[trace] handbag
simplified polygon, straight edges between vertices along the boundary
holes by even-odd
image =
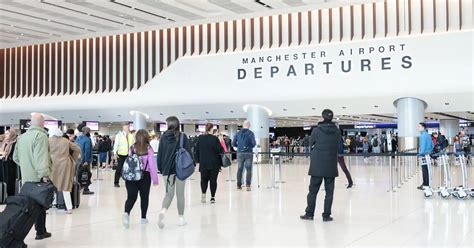
[[[222,167],[229,167],[232,163],[228,155],[227,154],[223,154],[221,155],[222,163]]]
[[[25,182],[22,187],[21,190],[20,195],[28,196],[32,199],[38,204],[45,208],[45,209],[49,209],[52,205],[52,204],[56,190],[56,188],[51,181],[47,181],[49,182]]]

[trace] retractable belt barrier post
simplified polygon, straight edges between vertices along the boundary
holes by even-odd
[[[100,167],[99,169],[101,162],[100,154],[98,153],[96,153],[97,157],[96,175],[96,179],[93,180],[96,181],[101,181],[104,179],[100,178],[99,174],[100,176]],[[92,164],[91,165],[92,167]]]
[[[277,156],[278,158],[279,176],[279,181],[275,182],[278,183],[282,184],[287,182],[283,181],[282,172],[281,156]],[[275,157],[274,155],[273,157]]]
[[[278,189],[277,185],[276,187],[275,174],[275,156],[273,155],[271,155],[272,160],[271,173],[271,186],[268,187],[268,189]]]

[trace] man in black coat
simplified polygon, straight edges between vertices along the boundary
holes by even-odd
[[[300,216],[301,219],[306,220],[313,220],[316,204],[316,198],[321,185],[324,179],[326,195],[324,205],[324,211],[322,215],[324,222],[332,221],[331,212],[334,191],[335,179],[338,175],[337,161],[339,140],[340,140],[340,132],[336,125],[332,120],[334,115],[332,111],[328,109],[326,109],[322,112],[323,122],[318,123],[318,126],[313,129],[310,139],[311,154],[310,159],[310,167],[308,173],[311,177],[309,188],[309,192],[307,196],[307,206],[305,215]]]

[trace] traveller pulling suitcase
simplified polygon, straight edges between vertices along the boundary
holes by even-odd
[[[20,248],[25,247],[24,240],[30,231],[36,221],[38,215],[43,208],[34,201],[34,200],[27,196],[20,195],[18,196],[12,196],[8,198],[6,207],[4,211],[0,213],[0,248]]]
[[[72,206],[73,209],[78,208],[80,205],[80,199],[81,191],[80,193],[81,186],[77,180],[77,174],[78,170],[75,170],[75,173],[73,177],[73,182],[72,191],[70,192],[71,196]],[[63,193],[61,192],[57,192],[56,204],[58,209],[66,209],[66,206],[64,200]]]

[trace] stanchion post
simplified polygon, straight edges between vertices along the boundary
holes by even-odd
[[[99,181],[104,180],[99,177],[100,169],[100,167],[99,169],[101,161],[100,158],[100,154],[97,154],[97,159],[96,174],[96,179],[93,180],[95,181]],[[89,165],[92,166],[92,165],[93,164]]]
[[[282,175],[282,171],[281,158],[279,155],[278,158],[279,164],[278,162],[279,170],[279,181],[276,182],[279,183],[281,184],[286,182],[284,181],[283,180]]]
[[[232,177],[232,155],[230,152],[230,157],[231,165],[229,166],[228,173],[228,180],[227,178],[226,182],[235,182],[234,178],[233,180]]]
[[[396,156],[396,171],[397,183],[397,187],[400,188],[402,184],[401,181],[401,177],[400,164],[401,160],[400,162],[400,157],[398,156]]]
[[[272,179],[271,186],[267,188],[271,189],[276,189],[279,187],[276,187],[275,182],[275,156],[272,155],[272,157],[271,176]]]
[[[395,192],[394,188],[393,187],[393,182],[392,161],[390,156],[389,159],[389,190],[386,192],[393,192],[391,191]]]

